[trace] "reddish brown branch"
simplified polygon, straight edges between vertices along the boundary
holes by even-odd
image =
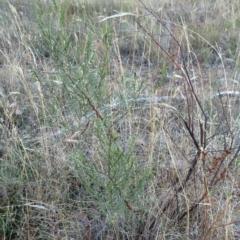
[[[94,105],[91,101],[90,99],[85,92],[82,91],[83,96],[86,98],[93,111],[96,113],[97,118],[101,118],[99,119],[104,120],[104,118]]]

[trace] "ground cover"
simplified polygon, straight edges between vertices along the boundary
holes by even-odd
[[[240,15],[237,1],[228,2],[219,0],[211,1],[180,0],[172,1],[82,1],[52,1],[2,0],[0,4],[0,138],[0,235],[1,239],[239,239],[239,233],[239,102],[239,37]]]

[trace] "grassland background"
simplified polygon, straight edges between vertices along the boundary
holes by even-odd
[[[240,7],[238,1],[200,0],[145,1],[146,6],[157,13],[182,47],[184,55],[180,54],[179,48],[164,27],[139,1],[88,0],[54,1],[1,0],[0,5],[0,221],[0,239],[62,239],[239,239],[239,135],[239,100],[237,94],[239,90],[239,51]],[[195,146],[182,120],[190,121],[197,141],[201,134],[199,122],[204,121],[200,107],[187,101],[188,91],[185,77],[153,41],[147,33],[173,55],[180,67],[185,62],[195,91],[208,117],[207,131],[206,161],[197,163],[193,179],[180,191],[196,152]],[[219,181],[213,185],[209,184],[217,166],[227,170],[218,176]],[[216,93],[235,91],[232,97],[215,98]],[[231,154],[221,157],[231,145]]]

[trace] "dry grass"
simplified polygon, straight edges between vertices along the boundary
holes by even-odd
[[[181,0],[171,1],[148,1],[147,9],[138,1],[75,0],[69,1],[50,1],[2,0],[0,4],[0,125],[1,129],[0,150],[0,239],[9,239],[188,239],[239,239],[239,213],[239,95],[239,36],[238,32],[240,21],[238,2]],[[221,98],[214,95],[226,91],[235,91],[232,95],[226,94]],[[208,117],[205,128],[201,128],[205,113]],[[172,36],[176,37],[183,50],[182,56],[179,46]],[[195,139],[201,148],[196,147]],[[166,56],[163,49],[171,55]],[[158,18],[164,21],[159,24]]]

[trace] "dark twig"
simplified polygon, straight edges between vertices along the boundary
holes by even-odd
[[[82,91],[83,96],[86,98],[93,111],[94,111],[98,119],[99,118],[102,120],[104,120],[103,116],[101,114],[94,105],[91,101],[90,99],[85,92]]]

